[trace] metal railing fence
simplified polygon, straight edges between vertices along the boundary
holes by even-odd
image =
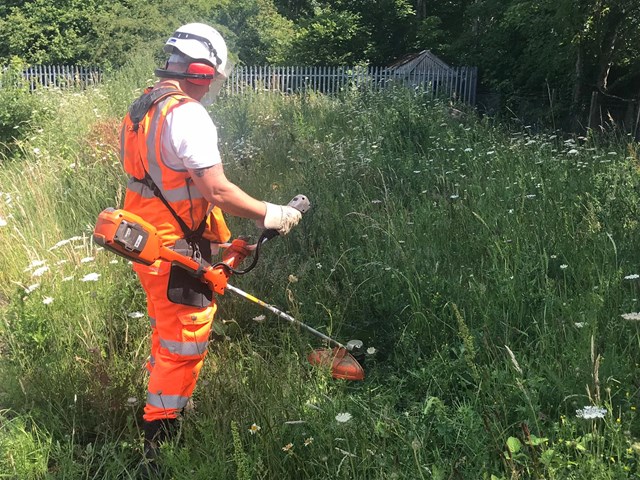
[[[392,85],[400,85],[427,91],[436,96],[446,96],[473,105],[476,100],[477,78],[477,67],[452,67],[448,69],[431,69],[426,71],[405,73],[397,70],[384,67],[347,67],[335,66],[331,67],[313,66],[282,67],[274,66],[246,66],[235,68],[224,86],[225,94],[235,94],[250,91],[274,91],[286,93],[307,92],[316,92],[328,94],[334,94],[351,89],[365,89],[377,91]]]
[[[472,105],[476,104],[477,74],[477,67],[453,67],[446,69],[435,68],[423,71],[406,73],[398,70],[385,67],[307,66],[238,66],[233,71],[223,87],[224,94],[233,95],[251,91],[256,92],[306,93],[315,92],[331,95],[351,90],[369,90],[378,91],[387,87],[397,85],[423,90],[435,96],[444,96]],[[71,88],[83,88],[100,83],[104,77],[100,68],[65,65],[35,65],[24,69],[23,76],[32,91],[39,87]]]

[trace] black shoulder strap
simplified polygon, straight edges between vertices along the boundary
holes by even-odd
[[[175,211],[167,200],[166,200],[161,191],[145,168],[145,177],[139,181],[153,191],[155,196],[159,198],[174,217],[185,235],[185,239],[190,242],[193,241],[200,241],[206,227],[207,216],[205,216],[201,223],[195,230],[191,230],[184,221]]]
[[[138,99],[136,99],[130,107],[128,112],[132,122],[134,131],[137,131],[140,122],[145,116],[154,104],[167,97],[174,94],[180,94],[181,92],[174,88],[166,87],[151,90],[142,94]]]

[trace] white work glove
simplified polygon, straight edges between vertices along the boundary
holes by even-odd
[[[264,220],[255,222],[259,228],[274,229],[281,235],[285,235],[295,226],[296,226],[302,217],[301,212],[290,206],[277,205],[266,202],[264,202],[266,206],[266,212]]]

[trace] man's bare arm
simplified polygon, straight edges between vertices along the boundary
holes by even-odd
[[[222,164],[218,164],[211,167],[191,170],[189,172],[196,187],[210,203],[214,204],[229,214],[255,220],[261,220],[265,217],[266,207],[263,202],[252,197],[245,192],[239,187],[227,179],[224,173]]]

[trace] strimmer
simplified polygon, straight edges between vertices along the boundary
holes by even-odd
[[[279,234],[274,230],[263,231],[256,245],[248,245],[244,239],[239,238],[230,243],[221,246],[226,248],[221,261],[212,265],[202,259],[197,255],[189,255],[164,246],[155,227],[138,216],[127,211],[107,208],[99,214],[93,234],[94,241],[108,250],[134,262],[149,265],[159,260],[168,261],[185,269],[208,285],[210,289],[222,296],[227,289],[267,309],[281,318],[326,341],[333,349],[316,349],[307,358],[314,365],[330,368],[333,378],[351,380],[364,380],[364,370],[354,355],[362,358],[362,341],[353,339],[344,345],[272,306],[241,290],[228,284],[228,280],[231,275],[243,275],[252,270],[257,263],[261,246]],[[307,212],[310,207],[308,199],[303,195],[297,195],[288,204],[303,213]],[[236,269],[240,264],[250,254],[252,250],[254,257],[252,263],[244,270]]]

